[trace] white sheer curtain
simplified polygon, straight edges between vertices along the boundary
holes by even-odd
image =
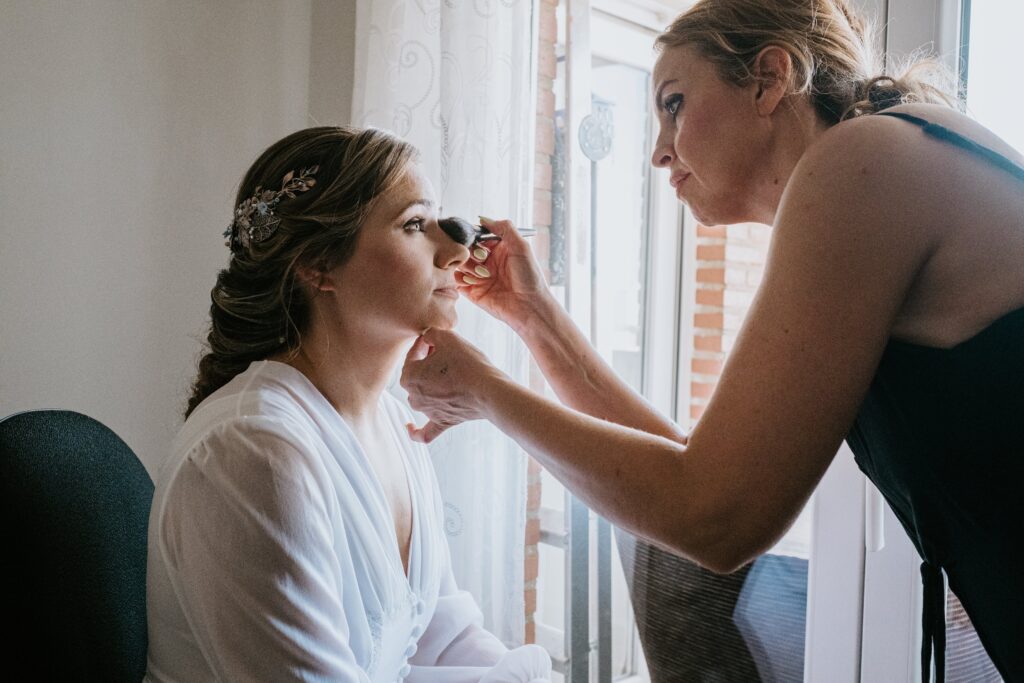
[[[354,124],[389,129],[418,146],[426,172],[434,182],[445,215],[460,215],[475,223],[479,215],[511,218],[518,225],[527,225],[532,215],[531,176],[533,159],[532,128],[534,105],[531,88],[533,0],[358,0],[355,86],[352,117]],[[476,422],[459,426],[443,435],[430,447],[445,501],[446,527],[457,580],[479,600],[486,626],[509,645],[521,644],[524,631],[524,543],[526,486],[525,457],[520,448],[487,423]],[[512,333],[467,302],[459,301],[459,332],[481,348],[497,365],[522,381],[527,373],[526,353]]]

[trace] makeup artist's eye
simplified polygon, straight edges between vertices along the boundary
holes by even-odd
[[[404,224],[403,229],[408,232],[413,232],[417,231],[421,232],[425,231],[426,221],[422,218],[414,218]]]
[[[667,113],[674,117],[676,116],[683,102],[683,96],[680,94],[673,94],[664,98],[663,103],[663,107]]]

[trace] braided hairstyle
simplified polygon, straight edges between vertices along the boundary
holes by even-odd
[[[257,187],[277,189],[288,172],[317,166],[314,188],[282,199],[273,212],[281,221],[267,240],[244,245],[233,240],[230,264],[219,272],[211,294],[210,321],[206,352],[201,358],[185,413],[186,418],[203,400],[246,369],[250,363],[284,351],[297,352],[309,323],[310,299],[295,277],[297,267],[307,266],[326,271],[344,263],[354,250],[357,236],[375,198],[396,186],[417,154],[415,147],[382,130],[348,127],[314,127],[292,133],[264,151],[245,174],[236,196],[235,207],[254,195]]]
[[[953,105],[954,80],[945,68],[935,60],[911,58],[897,76],[881,75],[880,58],[872,43],[873,32],[851,9],[846,0],[701,0],[682,14],[655,40],[657,49],[691,45],[716,66],[722,80],[741,86],[757,80],[753,64],[761,50],[769,46],[782,47],[789,55],[793,65],[792,94],[808,94],[820,120],[831,125],[849,118],[876,112],[901,103],[926,102]]]

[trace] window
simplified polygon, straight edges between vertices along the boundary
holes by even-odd
[[[555,102],[550,277],[580,328],[588,332],[597,349],[629,384],[652,399],[667,414],[673,414],[675,394],[675,312],[677,307],[680,207],[670,192],[666,180],[648,163],[653,121],[649,88],[655,30],[627,22],[611,12],[611,2],[592,12],[589,3],[574,2],[569,9],[564,2],[557,6],[557,66],[552,85]],[[555,659],[556,680],[648,680],[632,611],[629,587],[620,552],[629,559],[633,540],[616,532],[570,497],[555,479],[544,473],[542,480],[536,625],[537,641],[547,647]],[[573,12],[575,33],[566,40],[567,12]],[[565,64],[575,57],[571,82]],[[616,3],[617,9],[630,11],[629,3]]]

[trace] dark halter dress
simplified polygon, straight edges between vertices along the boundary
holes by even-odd
[[[947,350],[890,339],[847,440],[861,469],[878,486],[923,559],[921,570],[924,587],[923,614],[922,678],[927,681],[933,655],[937,682],[944,679],[945,643],[945,603],[942,570],[971,620],[986,651],[1006,681],[1024,681],[1024,307],[1004,315],[975,336]],[[903,113],[881,112],[917,124],[927,134],[967,150],[1019,178],[1024,193],[1024,169],[1007,158],[939,125]]]

